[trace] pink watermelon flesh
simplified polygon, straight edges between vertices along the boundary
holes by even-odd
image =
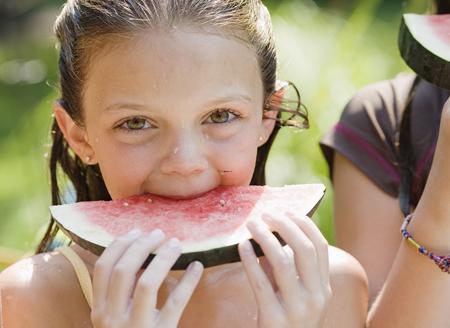
[[[58,224],[75,242],[97,254],[110,244],[114,238],[135,228],[148,232],[158,228],[164,231],[167,238],[176,237],[182,242],[183,253],[191,253],[196,258],[202,257],[200,253],[210,250],[219,249],[234,245],[234,256],[230,257],[236,261],[236,244],[245,239],[252,238],[244,224],[250,219],[259,219],[262,213],[269,213],[275,215],[281,215],[287,211],[303,215],[311,214],[323,196],[325,187],[319,184],[309,185],[296,185],[281,187],[255,186],[240,186],[219,187],[195,199],[183,200],[175,200],[147,194],[119,200],[82,202],[78,203],[50,207],[52,215]],[[218,255],[226,259],[204,260],[205,264],[216,265],[217,261],[228,261],[223,253]]]
[[[425,17],[427,23],[425,24],[429,25],[432,31],[432,34],[437,36],[443,43],[450,47],[450,14],[445,14],[447,15],[429,15]]]
[[[404,14],[400,29],[399,40],[399,45],[401,54],[406,63],[419,75],[430,82],[447,89],[450,89],[450,14],[442,15],[430,15]]]

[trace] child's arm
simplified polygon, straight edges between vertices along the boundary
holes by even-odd
[[[436,265],[409,245],[401,241],[400,229],[402,218],[398,205],[398,200],[387,196],[371,182],[355,167],[337,154],[334,169],[334,174],[337,238],[345,247],[360,260],[367,270],[372,291],[376,291],[387,280],[385,285],[369,313],[368,327],[443,327],[448,325],[448,308],[450,308],[450,280],[447,273],[442,273]],[[423,195],[415,212],[410,231],[417,241],[437,254],[444,255],[450,253],[450,175],[450,104],[448,101],[442,115],[439,140],[429,179]]]
[[[334,201],[334,221],[336,245],[356,257],[366,271],[369,283],[369,303],[373,302],[385,281],[391,267],[401,241],[400,227],[403,219],[399,206],[398,199],[390,196],[383,191],[356,166],[338,152],[335,152],[333,169]]]
[[[104,252],[95,265],[93,281],[93,305],[91,317],[95,328],[158,327],[176,327],[185,307],[201,277],[203,266],[199,263],[192,263],[161,309],[156,309],[158,290],[181,252],[181,243],[174,239],[162,244],[165,235],[160,231],[155,231],[148,235],[139,237],[138,233],[130,233],[115,240]],[[149,253],[154,252],[158,247],[157,254],[139,278],[135,279],[137,274]]]

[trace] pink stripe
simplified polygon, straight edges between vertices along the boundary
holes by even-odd
[[[364,151],[374,159],[391,177],[395,183],[400,183],[400,176],[394,166],[389,162],[370,144],[353,131],[341,123],[337,123],[334,128],[336,132],[341,134]]]
[[[424,172],[424,170],[426,166],[432,159],[436,148],[436,144],[434,142],[422,156],[416,167],[416,172],[417,176],[421,177]]]

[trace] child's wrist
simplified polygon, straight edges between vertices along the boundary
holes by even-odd
[[[418,240],[425,244],[426,243],[427,248],[437,253],[450,253],[450,215],[441,216],[434,211],[425,212],[418,208],[414,213],[414,218],[407,230]]]
[[[421,254],[427,257],[434,262],[441,271],[450,274],[450,244],[448,234],[443,236],[445,238],[433,238],[426,239],[426,235],[430,232],[422,224],[422,229],[426,229],[424,231],[418,230],[421,226],[419,221],[418,228],[416,225],[415,229],[418,233],[414,233],[412,228],[410,225],[415,215],[410,214],[405,219],[401,228],[401,232],[404,239],[414,248]],[[428,226],[433,224],[431,221]],[[427,240],[427,242],[423,241]]]

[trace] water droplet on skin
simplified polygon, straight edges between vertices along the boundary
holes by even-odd
[[[96,143],[100,142],[99,141],[99,139],[97,136],[94,141]]]
[[[130,205],[126,202],[125,202],[122,204],[126,207]]]
[[[203,134],[205,135],[205,139],[208,140],[209,140],[209,134]]]
[[[173,154],[177,154],[178,150],[178,148],[175,148],[173,152]]]
[[[147,203],[151,203],[154,201],[150,198],[148,198],[147,201]]]

